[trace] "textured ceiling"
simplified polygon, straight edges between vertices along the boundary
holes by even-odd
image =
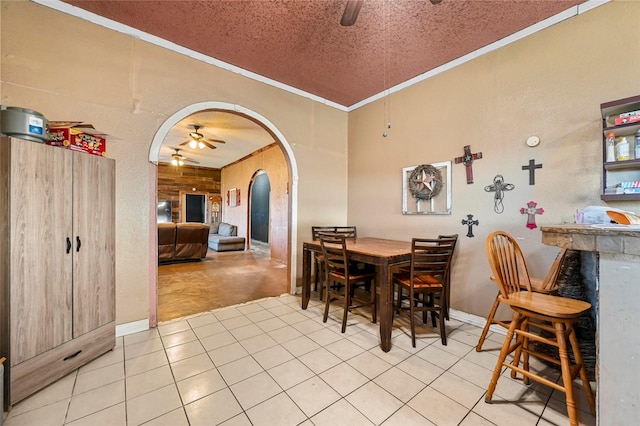
[[[310,93],[347,107],[507,36],[580,3],[586,0],[445,0],[435,5],[429,0],[365,0],[355,24],[348,27],[341,26],[340,22],[347,0],[213,0],[206,1],[104,0],[65,0],[70,4],[206,55]]]
[[[108,0],[64,0],[69,4],[216,59],[346,107],[350,107],[395,86],[546,19],[587,0],[444,0],[435,5],[429,0],[365,0],[354,25],[345,27],[339,24],[348,0],[210,0],[206,1]],[[169,161],[174,148],[182,148],[181,154],[199,162],[201,166],[220,168],[273,142],[273,138],[257,124],[243,117],[212,111],[204,111],[186,118],[173,128],[162,144],[159,161]],[[194,150],[178,144],[186,140],[192,124],[201,124],[204,137],[225,139],[227,144],[216,144],[216,149]]]

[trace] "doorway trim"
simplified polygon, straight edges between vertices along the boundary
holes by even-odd
[[[275,140],[284,151],[289,167],[289,232],[287,244],[290,287],[288,292],[293,295],[296,289],[297,259],[297,251],[294,243],[297,239],[298,187],[298,169],[296,159],[291,145],[277,127],[263,115],[242,106],[224,102],[206,101],[189,105],[179,110],[167,118],[160,126],[154,136],[149,149],[149,162],[157,165],[163,140],[174,126],[185,117],[204,110],[216,110],[244,116],[260,125],[273,136]],[[149,287],[149,325],[154,328],[157,324],[157,261],[156,256],[157,244],[151,243],[149,255],[154,272],[149,274],[150,278]],[[157,236],[156,213],[150,216],[149,227],[150,240],[155,240]],[[157,195],[157,166],[155,173],[151,173],[150,192]],[[155,200],[158,196],[154,195],[152,212],[156,210]]]

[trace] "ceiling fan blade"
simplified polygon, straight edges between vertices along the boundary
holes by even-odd
[[[187,140],[179,144],[179,146],[183,146],[191,142],[190,140]]]
[[[207,138],[206,141],[212,143],[218,143],[225,144],[226,142],[226,141],[219,139],[213,139]]]
[[[363,4],[364,0],[348,0],[339,25],[345,26],[349,26],[353,25],[356,21],[361,8]]]
[[[211,149],[215,149],[218,148],[208,142],[204,140],[200,140],[202,141],[198,141],[202,143],[207,147]]]
[[[200,164],[199,162],[186,157],[182,157],[182,161],[191,163],[196,164]]]

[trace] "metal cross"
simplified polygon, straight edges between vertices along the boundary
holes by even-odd
[[[480,152],[471,154],[470,144],[466,146],[464,146],[464,155],[460,157],[454,159],[456,164],[462,163],[465,165],[466,169],[467,184],[473,184],[473,173],[472,164],[475,159],[482,159],[482,153]]]
[[[526,227],[530,229],[533,229],[537,227],[535,220],[535,214],[544,214],[544,208],[536,208],[537,203],[533,201],[527,202],[527,208],[521,208],[520,210],[521,214],[526,214],[528,215]]]
[[[463,219],[462,222],[463,225],[468,225],[468,231],[466,235],[468,237],[474,237],[472,230],[473,225],[478,225],[480,221],[476,220],[473,220],[473,214],[467,214],[467,219]]]
[[[495,192],[494,199],[494,211],[499,214],[500,214],[504,211],[504,207],[502,202],[504,195],[504,191],[509,191],[514,189],[515,187],[513,184],[505,183],[502,175],[495,175],[492,185],[485,186],[484,189],[487,192]]]
[[[525,166],[522,166],[522,170],[528,170],[529,172],[529,185],[535,185],[535,169],[540,169],[542,168],[542,164],[535,164],[535,160],[531,159],[530,161],[529,159],[529,164]]]

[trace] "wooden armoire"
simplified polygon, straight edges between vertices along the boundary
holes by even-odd
[[[0,137],[0,357],[5,356],[4,406],[7,410],[12,405],[113,348],[115,341],[115,162],[111,159],[11,137]]]

